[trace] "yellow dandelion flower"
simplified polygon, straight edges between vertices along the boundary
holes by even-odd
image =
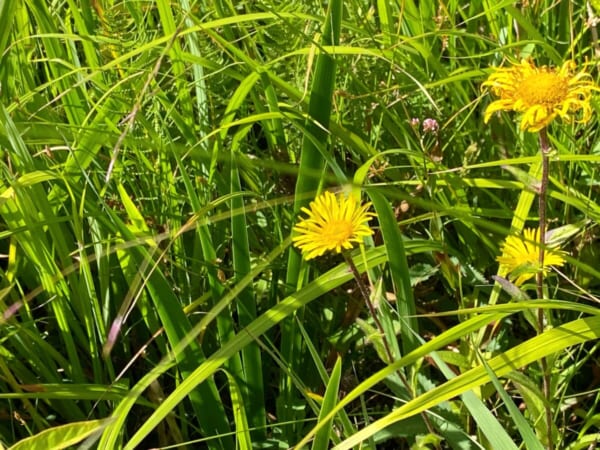
[[[482,85],[482,87],[489,87],[493,94],[499,98],[491,103],[486,110],[484,120],[486,124],[496,111],[514,111],[522,114],[520,129],[532,132],[538,131],[550,124],[557,116],[564,120],[571,121],[573,113],[581,112],[578,122],[586,122],[591,118],[592,112],[590,101],[592,92],[599,89],[592,80],[590,75],[583,71],[573,74],[576,67],[574,61],[566,61],[561,68],[537,67],[529,59],[510,67],[496,69]]]
[[[516,285],[520,286],[528,280],[535,276],[540,270],[547,274],[550,266],[562,266],[565,261],[563,257],[564,253],[558,250],[550,248],[546,248],[544,255],[544,266],[542,270],[539,264],[539,253],[540,249],[539,228],[537,229],[525,229],[522,237],[512,235],[507,237],[501,249],[503,254],[497,258],[497,261],[508,269],[511,281]]]
[[[367,211],[372,203],[362,204],[352,196],[346,197],[341,193],[337,196],[330,192],[326,191],[309,204],[310,208],[301,208],[307,217],[301,220],[293,229],[297,234],[293,239],[294,245],[302,251],[305,259],[310,259],[320,256],[329,251],[340,253],[343,249],[351,249],[355,243],[360,243],[364,237],[372,235],[373,231],[366,223],[376,214]]]

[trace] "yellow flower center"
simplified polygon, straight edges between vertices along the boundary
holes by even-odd
[[[559,104],[566,98],[569,92],[568,80],[560,75],[553,72],[539,72],[529,76],[522,80],[517,90],[515,97],[521,99],[527,106],[538,105],[542,105],[551,106]]]
[[[346,241],[352,237],[353,233],[353,226],[352,222],[345,220],[333,220],[324,224],[323,225],[322,232],[322,236],[325,241],[338,244],[338,245]]]

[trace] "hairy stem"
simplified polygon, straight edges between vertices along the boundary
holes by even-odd
[[[542,175],[539,196],[538,212],[539,218],[539,269],[536,275],[536,281],[537,295],[539,299],[544,299],[544,267],[545,245],[546,223],[546,195],[548,183],[549,161],[550,144],[548,138],[547,131],[545,128],[540,131],[539,137],[542,161]],[[552,437],[552,411],[550,403],[551,397],[550,387],[551,381],[546,358],[541,358],[540,363],[543,380],[543,394],[546,400],[545,412],[545,416],[547,427],[547,446],[548,450],[554,450],[554,445]],[[538,311],[538,333],[543,333],[545,325],[545,318],[544,311],[541,307]]]

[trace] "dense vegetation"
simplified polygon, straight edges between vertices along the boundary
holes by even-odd
[[[484,124],[485,110],[496,97],[481,84],[498,68],[529,60],[540,66],[561,67],[570,60],[597,82],[599,54],[594,5],[579,1],[340,1],[208,0],[204,1],[0,0],[0,386],[0,445],[18,449],[238,448],[489,449],[593,448],[600,439],[598,341],[600,334],[600,269],[597,100],[591,99],[592,117],[587,123],[556,119],[549,124],[549,179],[544,200],[548,242],[561,250],[565,263],[518,285],[498,263],[506,237],[538,226],[542,163],[538,133],[519,129],[520,114],[499,111]],[[309,202],[326,189],[349,192],[370,203],[372,236],[351,252],[331,252],[307,261],[291,243],[293,227]]]

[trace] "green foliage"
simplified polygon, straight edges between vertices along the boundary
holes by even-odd
[[[482,116],[491,99],[479,86],[493,67],[530,57],[541,64],[559,65],[570,58],[598,80],[597,2],[503,1],[296,1],[244,0],[125,2],[90,0],[57,2],[0,0],[0,405],[0,446],[11,448],[64,448],[77,445],[102,449],[166,448],[399,448],[541,448],[588,448],[599,439],[598,329],[600,205],[598,201],[599,138],[596,116],[588,124],[554,122],[548,130],[552,146],[547,212],[552,244],[559,244],[568,262],[545,279],[545,299],[537,299],[533,285],[512,286],[495,260],[505,236],[537,225],[537,197],[541,168],[536,134],[520,132],[513,114],[495,114],[486,126]],[[373,238],[350,253],[377,313],[370,314],[343,257],[335,254],[306,262],[290,244],[297,213],[323,189],[343,189],[374,203]],[[546,361],[551,396],[542,395],[542,357]],[[546,330],[537,330],[538,309],[545,311]]]

